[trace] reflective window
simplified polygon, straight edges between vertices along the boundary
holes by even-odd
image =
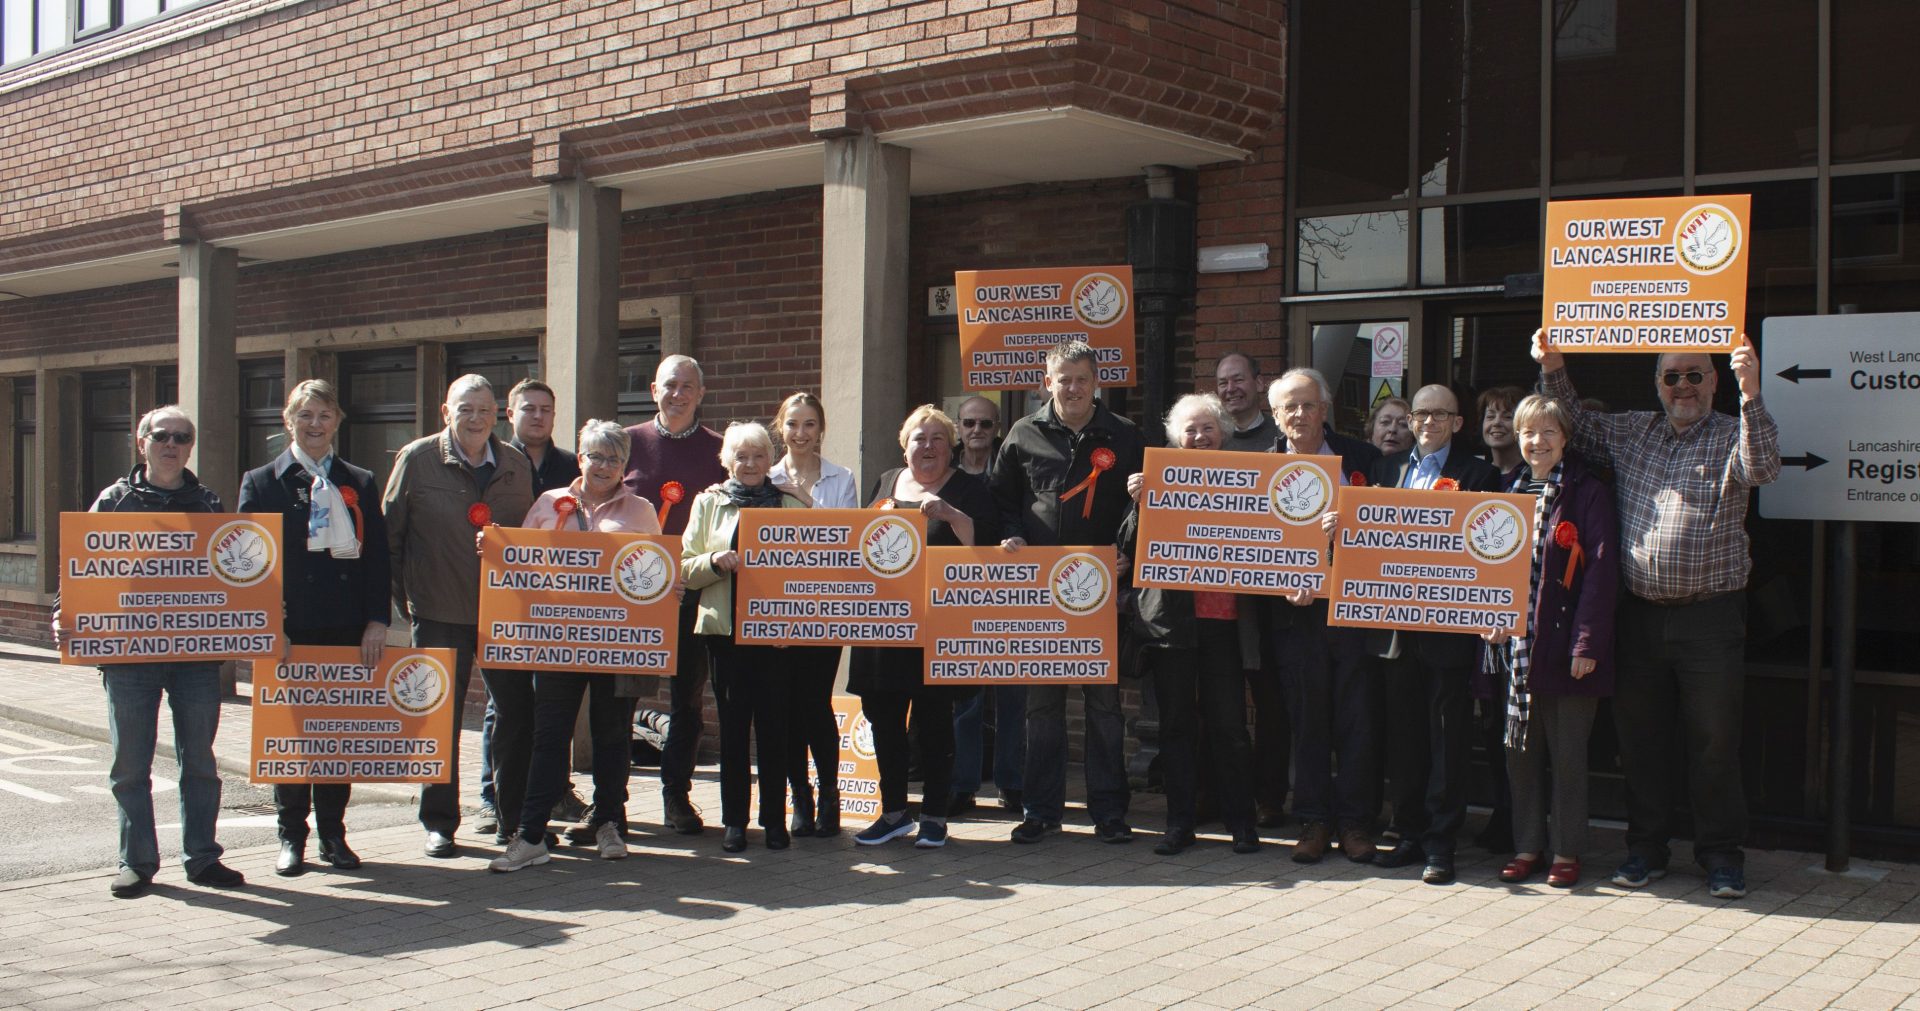
[[[82,376],[82,410],[84,492],[90,505],[93,496],[130,472],[134,459],[133,417],[131,413],[131,380],[128,372],[120,371]]]
[[[1531,199],[1422,209],[1421,282],[1427,285],[1491,284],[1502,282],[1509,274],[1536,273],[1541,269],[1539,202]]]
[[[1387,199],[1407,192],[1409,73],[1409,16],[1407,0],[1363,3],[1320,2],[1301,5],[1296,21],[1298,61],[1288,104],[1298,126],[1297,201],[1302,207]]]
[[[1832,309],[1839,311],[1880,312],[1920,310],[1920,172],[1832,178]]]
[[[1372,378],[1373,344],[1375,340],[1407,341],[1410,330],[1405,319],[1370,322],[1316,324],[1312,329],[1313,367],[1326,377],[1333,390],[1335,408],[1326,420],[1339,432],[1357,437],[1363,436],[1364,423],[1371,407],[1371,397],[1381,381]]]
[[[24,378],[14,382],[14,527],[16,539],[32,539],[37,537],[38,529],[34,490],[42,484],[38,467],[37,402],[34,379]]]
[[[1297,245],[1298,288],[1302,293],[1400,287],[1407,283],[1408,215],[1403,211],[1380,211],[1368,213],[1302,219],[1298,224]]]
[[[1696,169],[1702,173],[1776,169],[1814,164],[1817,158],[1818,52],[1818,0],[1698,0],[1697,111],[1699,138]]]
[[[1832,158],[1837,163],[1920,157],[1920,129],[1916,129],[1916,109],[1920,109],[1920,76],[1914,69],[1914,42],[1920,38],[1920,5],[1908,0],[1841,0],[1832,4],[1833,72],[1832,117]]]
[[[624,425],[632,425],[656,415],[658,408],[652,397],[651,384],[661,359],[659,328],[656,323],[642,328],[622,331],[619,338],[618,359],[618,407],[617,420]]]
[[[341,452],[348,461],[373,471],[383,489],[391,471],[395,454],[418,434],[415,402],[416,360],[412,348],[401,351],[343,355],[340,359],[341,395],[347,419],[340,434]]]
[[[1684,78],[1685,5],[1668,0],[1554,0],[1553,183],[1563,184],[1676,176],[1681,172]]]
[[[1420,189],[1423,194],[1435,195],[1537,187],[1539,183],[1539,60],[1516,57],[1539,50],[1540,20],[1501,0],[1426,0],[1421,9]]]
[[[523,379],[541,377],[538,343],[533,337],[510,340],[454,345],[448,347],[447,372],[449,380],[468,374],[477,374],[486,378],[493,387],[497,402],[498,418],[495,435],[503,441],[511,441],[512,429],[508,416],[508,395],[513,386]]]
[[[285,396],[284,358],[269,358],[240,361],[240,416],[242,444],[241,449],[242,469],[251,469],[270,463],[285,449],[287,440],[282,412]]]
[[[0,0],[0,63],[11,63],[70,45],[78,39],[89,39],[158,15],[169,8],[184,8],[202,0]]]
[[[1814,179],[1698,188],[1701,194],[1746,193],[1752,197],[1750,231],[1747,327],[1750,334],[1762,334],[1761,321],[1767,316],[1807,315],[1816,313],[1815,240],[1816,203]]]

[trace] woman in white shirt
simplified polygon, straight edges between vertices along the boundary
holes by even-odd
[[[831,836],[839,833],[839,809],[837,783],[839,731],[832,707],[832,693],[842,651],[839,647],[792,647],[786,652],[793,666],[788,734],[789,750],[788,770],[794,801],[791,833],[796,836]],[[768,475],[775,485],[789,485],[800,490],[814,508],[857,508],[858,490],[853,472],[819,455],[826,425],[824,410],[816,395],[797,391],[782,402],[771,425],[784,446],[785,454]],[[817,807],[807,774],[809,749],[820,784]]]

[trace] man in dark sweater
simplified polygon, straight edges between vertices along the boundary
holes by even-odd
[[[652,419],[628,428],[631,444],[624,483],[628,490],[656,505],[663,533],[676,537],[685,530],[694,494],[728,479],[720,460],[721,435],[700,423],[698,410],[705,391],[703,373],[696,359],[682,355],[672,355],[662,359],[650,388],[660,412]],[[703,723],[702,706],[709,662],[700,637],[692,634],[698,600],[690,594],[683,603],[680,618],[678,668],[670,683],[670,725],[660,767],[666,820],[681,834],[700,834],[704,824],[688,798]]]

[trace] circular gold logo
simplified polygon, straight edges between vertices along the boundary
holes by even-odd
[[[1469,552],[1481,560],[1490,563],[1499,563],[1511,558],[1522,546],[1527,519],[1516,506],[1503,501],[1496,500],[1483,503],[1467,513],[1463,529]]]
[[[1268,489],[1270,507],[1274,514],[1286,522],[1298,525],[1317,521],[1330,500],[1330,491],[1326,475],[1319,467],[1303,462],[1291,462],[1276,471]]]
[[[1081,321],[1090,327],[1105,328],[1117,323],[1125,314],[1129,306],[1129,298],[1126,286],[1117,278],[1104,272],[1096,272],[1082,277],[1073,287],[1073,306]]]
[[[887,578],[896,577],[912,569],[921,554],[920,536],[915,527],[905,519],[894,515],[883,515],[870,522],[861,535],[860,548],[863,565],[875,575]]]
[[[387,681],[388,697],[393,708],[404,715],[416,717],[428,715],[440,708],[450,694],[453,680],[444,666],[437,660],[423,654],[414,654],[397,661],[390,670]]]
[[[1108,601],[1112,593],[1112,577],[1106,565],[1090,554],[1076,552],[1064,556],[1057,561],[1050,572],[1049,584],[1056,607],[1071,615],[1080,616],[1095,612]]]
[[[1718,204],[1709,203],[1696,206],[1681,217],[1675,231],[1674,242],[1681,264],[1695,274],[1709,275],[1717,273],[1730,264],[1740,249],[1742,238],[1738,219],[1732,212]]]
[[[877,761],[877,751],[874,744],[872,726],[862,711],[856,718],[848,737],[851,748],[857,757],[866,761]]]
[[[617,593],[630,603],[643,606],[658,602],[671,591],[674,579],[674,560],[665,549],[654,541],[634,541],[623,547],[615,554],[612,564],[613,583]]]
[[[219,527],[209,541],[209,557],[213,573],[223,582],[236,587],[245,587],[257,584],[275,569],[276,551],[272,536],[262,525],[249,520],[235,520]]]

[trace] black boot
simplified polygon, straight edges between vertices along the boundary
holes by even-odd
[[[791,835],[801,837],[810,837],[816,833],[814,798],[811,788],[803,782],[796,787],[793,793],[793,811],[791,821]]]
[[[818,837],[831,837],[840,834],[840,802],[837,786],[820,785],[818,811],[814,833]]]

